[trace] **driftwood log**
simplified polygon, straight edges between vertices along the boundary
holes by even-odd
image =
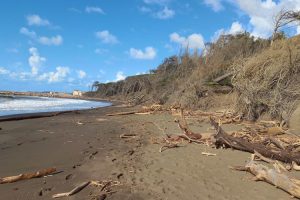
[[[295,179],[291,178],[284,174],[278,172],[274,169],[269,168],[254,161],[250,161],[250,162],[245,165],[247,166],[237,167],[233,167],[233,169],[240,171],[245,171],[249,172],[255,176],[254,180],[259,181],[264,181],[275,186],[276,187],[281,189],[292,195],[293,197],[300,198],[300,180]]]
[[[216,132],[217,132],[215,136],[215,146],[218,148],[222,147],[231,148],[251,153],[253,153],[257,152],[263,156],[271,159],[280,161],[286,163],[292,164],[293,162],[299,165],[300,163],[300,153],[298,152],[293,152],[290,150],[268,147],[266,146],[262,143],[252,143],[245,139],[231,136],[225,132],[213,118],[210,118],[211,125],[215,128]]]
[[[107,114],[105,115],[109,116],[117,116],[126,115],[130,115],[138,113],[140,111],[131,111],[127,112],[120,112]]]
[[[56,172],[56,168],[47,168],[49,169],[44,169],[36,172],[30,173],[21,174],[16,176],[12,176],[8,177],[0,178],[0,184],[11,183],[19,181],[24,180],[35,178],[39,178],[47,175],[52,174],[55,172]]]
[[[51,197],[54,198],[59,198],[64,197],[71,196],[79,192],[86,187],[92,182],[90,181],[86,182],[84,182],[70,191],[70,192],[55,194]]]

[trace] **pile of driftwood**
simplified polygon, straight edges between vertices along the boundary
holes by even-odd
[[[179,147],[185,142],[203,144],[213,148],[229,148],[251,153],[252,157],[251,161],[246,166],[238,167],[233,167],[233,169],[247,171],[255,175],[255,180],[260,181],[264,181],[273,185],[287,192],[295,197],[300,198],[300,180],[290,178],[285,173],[292,170],[300,170],[300,137],[290,134],[285,128],[281,127],[279,122],[271,121],[261,121],[256,123],[250,122],[243,122],[241,117],[232,112],[206,113],[208,112],[188,113],[190,117],[201,116],[208,119],[215,131],[215,133],[208,134],[206,133],[196,133],[191,130],[187,123],[185,113],[181,109],[181,120],[175,120],[182,132],[182,134],[178,135],[166,135],[163,139],[155,143],[162,143],[163,145],[160,149],[160,153],[166,149]],[[224,123],[238,123],[244,125],[243,130],[228,133],[224,131],[221,125]],[[267,167],[256,161],[264,161],[274,166],[272,168]],[[211,156],[216,154],[204,153]]]

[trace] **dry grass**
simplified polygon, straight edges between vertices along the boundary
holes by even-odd
[[[99,84],[98,89],[96,93],[87,93],[90,95],[94,95],[106,98],[124,100],[133,100],[137,99],[136,103],[142,103],[179,104],[183,107],[194,109],[194,108],[209,109],[218,105],[226,103],[222,94],[227,93],[232,89],[231,81],[228,77],[221,85],[210,84],[213,79],[231,70],[232,64],[239,59],[245,59],[259,53],[269,45],[270,41],[266,40],[256,40],[247,33],[243,33],[235,36],[229,35],[222,36],[215,42],[208,45],[208,49],[205,53],[195,52],[191,53],[187,48],[181,55],[168,57],[150,74],[139,76],[128,77],[126,80],[115,83]],[[224,101],[220,104],[219,99]],[[143,97],[142,99],[138,97]]]
[[[269,113],[271,117],[283,120],[288,120],[300,98],[300,36],[286,40],[281,40],[274,42],[270,48],[257,55],[247,59],[237,62],[234,68],[235,72],[235,75],[233,79],[233,85],[240,96],[239,97],[237,103],[237,108],[244,113],[247,118],[252,120],[257,118],[264,113]]]

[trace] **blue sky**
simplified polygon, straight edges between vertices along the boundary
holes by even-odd
[[[87,90],[94,81],[104,82],[121,80],[128,76],[146,72],[157,67],[166,57],[179,53],[179,48],[188,46],[192,48],[203,50],[205,42],[213,41],[222,33],[236,34],[245,30],[250,32],[253,36],[265,38],[271,36],[273,18],[282,8],[300,10],[300,0],[246,0],[93,0],[28,0],[24,1],[14,0],[2,0],[0,8],[0,22],[1,26],[0,37],[0,90],[33,91],[71,91],[75,89]],[[295,25],[287,30],[291,36],[300,32],[299,26]]]

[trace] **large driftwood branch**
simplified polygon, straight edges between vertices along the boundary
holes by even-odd
[[[56,172],[56,168],[47,168],[49,169],[44,169],[36,172],[30,173],[21,174],[16,176],[12,176],[8,177],[0,178],[0,184],[11,183],[19,181],[24,180],[35,178],[39,178],[47,175],[52,174],[55,172]]]
[[[296,179],[291,178],[286,175],[282,173],[278,173],[275,169],[271,169],[254,161],[250,161],[246,166],[238,167],[233,167],[233,169],[241,171],[247,171],[251,173],[255,176],[255,180],[258,181],[264,181],[277,187],[285,191],[295,197],[300,198],[300,181]]]
[[[300,164],[300,153],[288,151],[284,149],[273,148],[271,147],[267,147],[261,143],[252,143],[242,138],[238,138],[231,136],[224,131],[214,119],[210,118],[210,121],[212,125],[215,129],[217,133],[215,136],[215,140],[216,138],[215,144],[217,148],[222,147],[227,147],[251,153],[254,153],[255,151],[259,153],[263,156],[271,159],[280,161],[286,163],[290,163],[290,165],[293,161],[297,164]]]

